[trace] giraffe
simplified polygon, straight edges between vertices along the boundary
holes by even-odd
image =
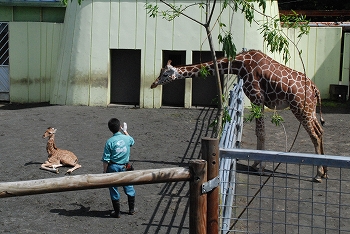
[[[48,140],[46,148],[48,155],[48,160],[44,163],[41,165],[41,169],[57,173],[59,173],[58,167],[65,166],[73,166],[73,168],[67,170],[66,174],[70,174],[71,173],[75,170],[81,167],[81,166],[82,165],[78,164],[78,159],[77,157],[74,153],[70,151],[57,148],[55,142],[55,133],[58,130],[52,127],[49,127],[45,132],[42,137],[43,138],[48,138]]]
[[[275,109],[280,110],[289,107],[292,112],[308,133],[314,146],[316,154],[324,154],[323,143],[323,130],[321,124],[324,124],[320,108],[320,124],[317,119],[316,114],[316,107],[318,102],[321,107],[320,92],[314,83],[304,74],[277,62],[270,57],[258,50],[249,50],[238,53],[230,65],[228,58],[221,58],[217,60],[220,74],[234,74],[243,79],[243,91],[253,104],[261,106],[263,112],[265,106],[271,109]],[[203,66],[207,68],[208,72],[212,75],[214,74],[214,65],[213,61],[204,63],[184,66],[172,66],[170,59],[165,68],[161,69],[159,77],[152,83],[151,88],[155,88],[159,85],[163,85],[178,79],[190,78],[200,76],[200,70]],[[255,133],[257,137],[257,150],[265,150],[265,132],[264,117],[256,118],[256,128]],[[326,166],[319,165],[317,168],[317,173],[313,180],[316,182],[321,182],[323,178],[328,178],[327,170]],[[252,167],[255,168],[260,164],[260,171],[264,170],[265,165],[261,165],[259,161],[255,161]]]

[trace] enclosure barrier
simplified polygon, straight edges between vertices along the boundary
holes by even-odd
[[[102,188],[116,186],[146,184],[170,182],[183,181],[190,181],[190,173],[188,168],[177,167],[179,168],[167,168],[159,169],[139,170],[116,173],[92,174],[70,176],[55,178],[35,180],[8,182],[0,183],[0,198],[29,195],[69,191]]]
[[[232,214],[229,227],[222,228],[220,233],[350,233],[350,157],[336,156],[268,151],[237,149],[224,149],[220,148],[220,158],[237,159],[237,164],[235,170],[230,172],[236,174],[235,183],[235,197],[233,206],[224,208],[232,210]],[[323,179],[321,184],[313,182],[313,178],[316,174],[316,165],[324,165],[328,166],[329,179]],[[261,160],[266,162],[267,166],[263,174],[255,171],[250,167],[254,160]]]
[[[218,186],[218,165],[219,153],[218,140],[210,138],[202,138],[202,156],[207,160],[200,160],[198,159],[189,161],[189,168],[179,167],[158,169],[140,170],[114,173],[94,174],[79,175],[36,180],[9,182],[0,183],[0,198],[59,192],[91,189],[104,188],[114,186],[148,184],[186,181],[190,182],[190,186],[189,232],[192,234],[217,234],[219,229],[218,222],[218,202],[208,202],[207,197],[213,200],[218,200],[219,191]],[[211,171],[209,174],[208,169]]]
[[[220,148],[228,149],[239,148],[241,143],[243,127],[244,96],[243,89],[243,79],[239,79],[237,83],[230,92],[229,105],[228,113],[232,119],[230,121],[225,123],[219,145]],[[220,176],[220,199],[221,231],[228,231],[231,219],[232,210],[231,208],[234,200],[235,192],[235,176],[236,160],[232,158],[224,158],[220,157],[220,168],[219,172]]]

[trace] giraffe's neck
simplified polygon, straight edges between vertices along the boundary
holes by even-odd
[[[215,75],[215,64],[212,60],[210,62],[192,65],[176,67],[173,67],[175,72],[174,75],[177,77],[174,79],[182,79],[189,78],[198,77],[202,76],[200,71],[204,68],[208,73],[208,75],[213,76]],[[237,74],[238,72],[238,67],[235,61],[229,62],[228,58],[222,58],[217,60],[219,72],[221,75],[226,74]]]
[[[201,76],[200,74],[201,69],[204,67],[208,74],[208,76],[215,76],[215,63],[212,61],[205,63],[198,64],[185,66],[180,66],[174,67],[170,64],[171,62],[170,60],[166,67],[162,69],[160,74],[158,78],[152,83],[151,88],[153,89],[159,85],[163,85],[171,82],[178,79],[192,78]],[[234,60],[230,62],[227,58],[223,58],[217,60],[219,72],[221,75],[230,73],[231,74],[240,74],[243,63],[243,60]]]
[[[56,144],[55,146],[54,135],[52,135],[48,140],[46,148],[48,155],[51,156],[57,149]]]

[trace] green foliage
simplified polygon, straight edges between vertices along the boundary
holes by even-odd
[[[147,6],[145,7],[147,11],[147,13],[149,16],[150,17],[154,18],[158,16],[159,12],[159,8],[158,5],[157,5],[147,4],[149,5],[145,5]]]
[[[225,106],[224,108],[223,117],[222,126],[226,125],[224,124],[231,121],[232,119],[229,113],[229,109],[228,106]]]
[[[221,128],[222,130],[225,124],[226,123],[231,121],[232,119],[230,115],[229,116],[229,111],[227,106],[223,108],[223,113],[221,125],[222,125]],[[217,129],[218,121],[217,117],[209,126]]]
[[[63,3],[66,7],[68,3],[68,0],[61,0],[62,4]],[[79,5],[81,5],[81,4],[83,0],[77,0]],[[70,1],[72,2],[73,0]]]
[[[252,104],[254,103],[251,103],[251,107],[250,114],[244,118],[244,122],[247,123],[245,122],[250,122],[254,120],[254,119],[258,119],[264,117],[263,110],[263,106]]]
[[[246,117],[244,119],[244,123],[251,122],[255,119],[263,118],[264,117],[263,110],[263,106],[256,105],[252,103],[251,102],[251,107],[250,114]],[[271,118],[271,122],[277,126],[282,126],[283,128],[284,133],[285,137],[285,150],[287,153],[287,136],[285,128],[283,124],[284,120],[282,116],[279,115],[275,109],[273,114]]]
[[[244,118],[244,122],[251,122],[255,119],[261,118],[264,117],[263,111],[263,107],[255,104],[251,103],[251,107],[250,114]],[[273,114],[271,118],[271,122],[277,126],[280,126],[284,121],[283,117],[279,115],[275,109]]]
[[[207,67],[202,65],[200,71],[199,70],[200,76],[205,78],[210,75],[210,73]]]
[[[277,126],[280,126],[284,121],[283,117],[278,114],[276,110],[275,110],[272,116],[271,121],[271,122]]]
[[[282,116],[281,116],[277,113],[276,108],[275,108],[274,112],[271,118],[271,122],[277,126],[282,126],[284,132],[285,138],[285,152],[287,152],[287,146],[288,140],[286,130],[283,124],[284,120]]]
[[[150,17],[154,18],[158,16],[160,16],[164,19],[168,21],[171,21],[180,16],[182,13],[182,12],[187,8],[182,5],[176,6],[178,5],[172,4],[168,4],[169,8],[168,10],[160,10],[158,6],[159,5],[147,4],[146,7],[145,7],[149,16]],[[203,7],[203,4],[197,4],[200,8]]]
[[[289,41],[287,39],[284,35],[281,29],[279,29],[279,19],[272,19],[274,20],[269,20],[265,22],[261,25],[259,29],[264,39],[267,43],[267,45],[272,53],[277,52],[281,53],[282,52],[283,59],[285,63],[289,60],[290,56],[289,49],[288,50],[289,45]]]
[[[299,15],[293,11],[293,14],[288,16],[284,15],[280,16],[281,20],[278,18],[273,18],[263,23],[259,28],[264,39],[267,43],[267,45],[272,53],[275,52],[282,53],[285,64],[290,58],[289,48],[289,43],[288,39],[280,28],[281,22],[282,22],[283,27],[299,29],[298,39],[304,35],[308,34],[310,30],[310,26],[308,26],[309,21],[306,20],[305,16]]]
[[[264,13],[266,9],[266,0],[236,0],[234,1],[233,2],[233,7],[234,11],[238,11],[238,9],[241,9],[241,11],[245,16],[245,17],[250,24],[251,24],[254,18],[254,11],[255,13],[254,4],[252,3],[257,2],[260,8],[264,9],[263,10]]]
[[[231,121],[232,119],[229,113],[229,107],[227,105],[223,108],[222,116],[221,127],[221,131],[226,123]],[[215,128],[213,129],[217,129],[219,121],[217,116],[215,119],[209,126]],[[226,103],[226,99],[224,95],[222,95],[222,103]],[[218,102],[218,100],[216,99],[214,99],[213,102]]]
[[[218,40],[221,45],[222,43],[222,51],[224,52],[224,56],[225,56],[230,59],[231,59],[235,58],[237,49],[236,48],[235,44],[233,42],[232,34],[230,31],[226,31],[223,29],[227,26],[223,23],[220,23],[220,28],[223,32],[224,36],[221,34],[218,35]]]
[[[254,18],[254,7],[253,3],[250,3],[246,1],[241,1],[242,5],[242,13],[244,13],[245,17],[250,24],[251,24]]]
[[[300,15],[298,14],[294,11],[291,12],[294,14],[290,15],[281,15],[280,18],[281,23],[282,21],[282,26],[288,28],[297,28],[299,29],[299,33],[297,37],[300,38],[304,35],[307,35],[309,32],[310,31],[309,20],[306,19],[306,16]]]
[[[177,6],[173,4],[170,4],[170,8],[167,10],[160,10],[158,6],[158,5],[157,5],[150,4],[146,5],[147,14],[151,17],[154,18],[158,16],[160,16],[168,21],[171,21],[180,16],[183,7],[181,6],[183,5]]]

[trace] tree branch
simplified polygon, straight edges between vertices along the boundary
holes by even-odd
[[[159,1],[163,3],[174,11],[193,21],[205,27],[205,26],[206,25],[201,22],[187,15],[181,11],[179,11],[172,6],[172,5],[168,3],[164,0],[161,0]],[[183,8],[186,9],[190,6],[185,7],[187,8]],[[191,5],[195,5],[197,4],[193,4]]]

